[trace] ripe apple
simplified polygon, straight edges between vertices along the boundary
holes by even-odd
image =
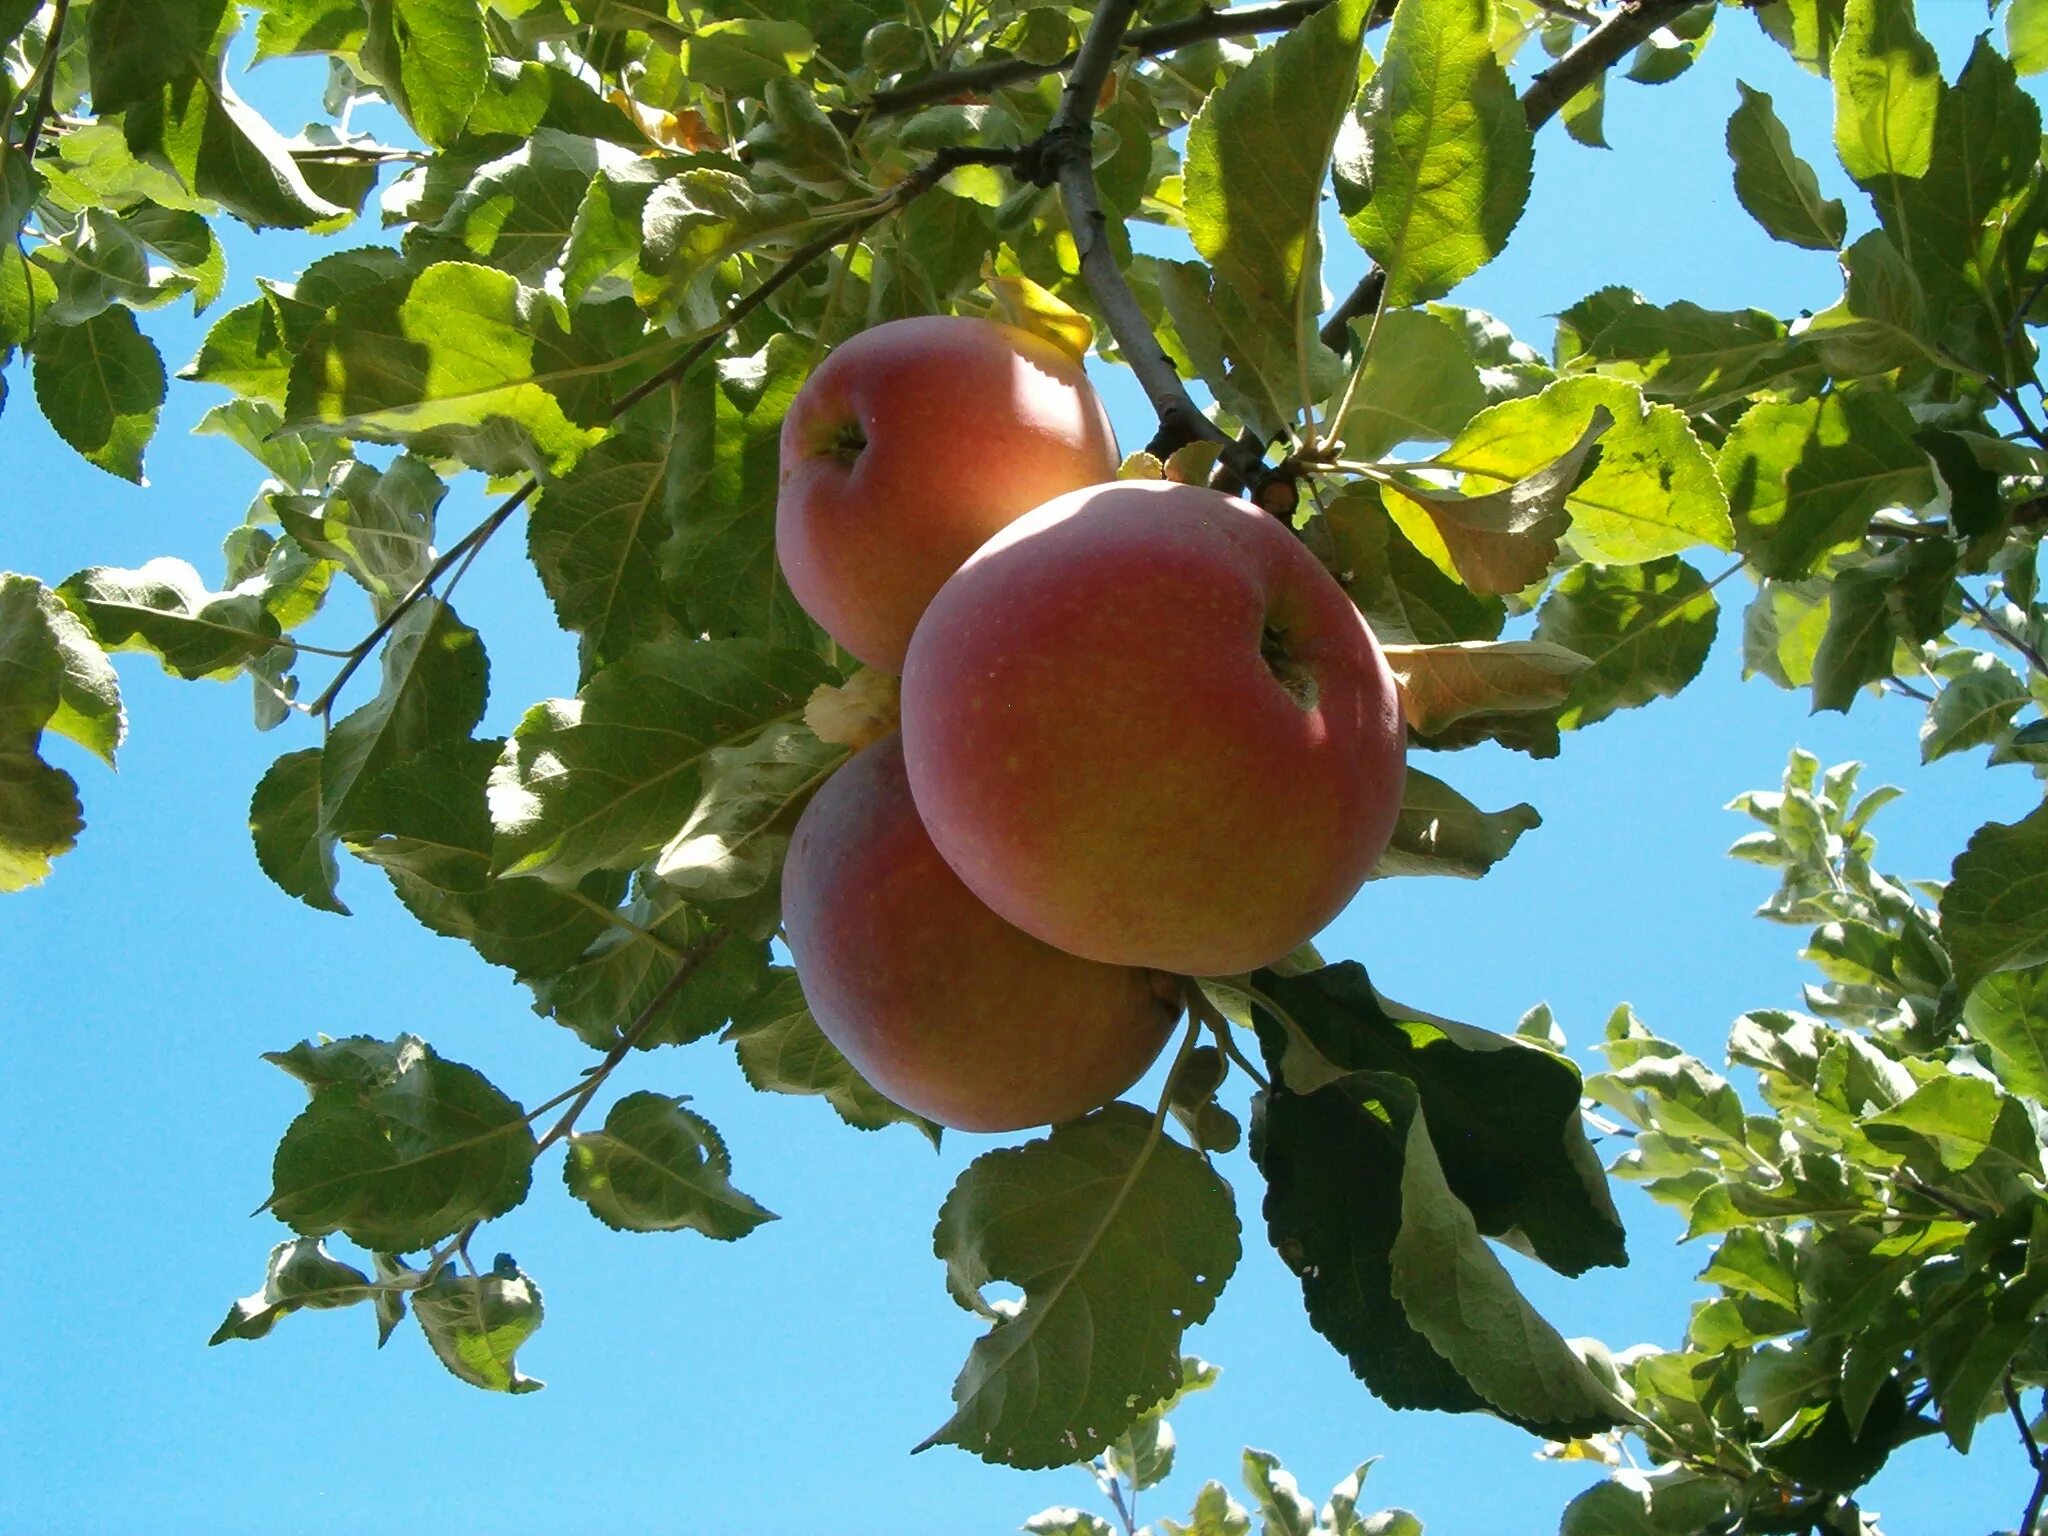
[[[1278,959],[1315,934],[1351,897],[1386,847],[1403,797],[1405,733],[1395,681],[1371,631],[1341,588],[1280,522],[1242,501],[1198,486],[1129,480],[1065,494],[1012,523],[962,565],[929,606],[910,646],[902,689],[902,733],[913,798],[937,848],[969,889],[1007,920],[1053,946],[1094,960],[1199,975],[1238,973]]]
[[[800,388],[782,423],[776,527],[777,557],[799,603],[843,648],[871,666],[899,673],[912,631],[930,598],[969,554],[1013,519],[1057,494],[1113,478],[1120,460],[1107,414],[1081,367],[1053,343],[1018,327],[971,317],[932,316],[891,321],[862,332],[836,348]]]
[[[1177,978],[1136,968],[1101,964],[1055,950],[1006,923],[973,896],[939,857],[916,813],[907,783],[900,736],[893,734],[858,753],[819,790],[798,821],[783,875],[783,909],[788,942],[810,1006],[823,1032],[876,1088],[902,1106],[958,1130],[997,1131],[1067,1121],[1107,1102],[1133,1083],[1156,1057],[1181,1009]]]

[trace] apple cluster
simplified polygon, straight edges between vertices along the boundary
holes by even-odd
[[[814,795],[795,830],[782,884],[788,942],[819,1027],[876,1088],[907,1108],[960,1130],[1008,1130],[1069,1120],[1118,1096],[1151,1065],[1181,1013],[1183,977],[1238,974],[1275,961],[1309,939],[1347,903],[1385,848],[1401,803],[1405,734],[1395,682],[1371,631],[1342,589],[1282,523],[1246,502],[1197,485],[1116,478],[1119,454],[1104,407],[1076,360],[1042,336],[988,319],[930,316],[881,324],[841,344],[803,385],[782,426],[777,553],[796,598],[840,646],[871,667],[901,675],[901,729],[861,750]]]

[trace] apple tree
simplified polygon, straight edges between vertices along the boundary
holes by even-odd
[[[223,300],[222,220],[317,237],[325,252],[220,311],[177,386],[224,393],[202,424],[248,450],[252,499],[213,573],[176,561],[0,577],[0,888],[34,887],[85,831],[77,782],[41,754],[47,730],[112,763],[126,728],[112,653],[140,651],[181,679],[242,679],[280,754],[250,794],[252,856],[288,898],[343,917],[378,869],[409,913],[528,986],[536,1013],[590,1046],[589,1070],[530,1107],[415,1034],[277,1043],[309,1102],[280,1133],[267,1209],[291,1231],[215,1341],[258,1340],[299,1309],[364,1306],[386,1336],[410,1315],[452,1374],[487,1391],[531,1391],[516,1351],[542,1322],[539,1286],[519,1264],[473,1265],[471,1241],[551,1171],[608,1227],[740,1239],[767,1217],[720,1131],[673,1096],[607,1091],[632,1053],[729,1044],[756,1089],[818,1097],[853,1128],[938,1132],[866,1084],[821,1032],[778,949],[780,868],[797,815],[889,704],[793,599],[773,543],[781,418],[821,357],[884,320],[992,314],[1137,378],[1158,419],[1121,473],[1238,491],[1295,534],[1370,620],[1399,677],[1412,755],[1402,814],[1375,878],[1482,877],[1539,818],[1461,795],[1455,752],[1484,741],[1543,758],[1613,714],[1679,694],[1702,668],[1733,577],[1756,584],[1742,622],[1745,666],[1833,711],[1881,689],[1924,702],[1923,756],[1980,750],[2015,775],[2048,763],[2048,626],[2036,575],[2048,466],[2034,327],[2048,322],[2048,174],[2026,74],[2048,68],[2048,2],[2015,0],[1951,82],[1901,0],[1279,0],[1234,6],[863,0],[0,0],[0,408],[35,410],[92,465],[137,481],[170,384],[149,311]],[[2012,1414],[2038,1481],[2019,1528],[2040,1516],[2048,1459],[2021,1395],[2048,1385],[2043,1043],[2048,1027],[2048,810],[1979,829],[1940,888],[1881,876],[1853,772],[1797,758],[1737,852],[1782,874],[1767,916],[1814,929],[1805,1009],[1747,1014],[1729,1041],[1771,1113],[1625,1012],[1585,1078],[1542,1015],[1490,1030],[1382,996],[1363,963],[1316,955],[1199,983],[1159,1101],[1111,1105],[974,1160],[940,1210],[935,1241],[954,1300],[987,1321],[928,1440],[1017,1467],[1094,1463],[1115,1497],[1157,1479],[1165,1409],[1207,1378],[1181,1341],[1219,1302],[1249,1229],[1299,1275],[1306,1319],[1388,1405],[1498,1415],[1569,1454],[1608,1455],[1630,1435],[1651,1458],[1573,1504],[1566,1531],[1864,1530],[1853,1493],[1904,1440]],[[1725,161],[1741,206],[1776,239],[1839,255],[1842,298],[1810,316],[1654,303],[1619,287],[1565,295],[1543,351],[1454,295],[1514,234],[1541,130],[1600,145],[1604,97],[1684,72],[1722,26],[1761,26],[1832,96],[1833,145],[1795,145],[1768,96],[1746,89],[1726,124]],[[1495,1243],[1573,1276],[1627,1257],[1595,1137],[1717,1250],[1683,1350],[1621,1353],[1562,1337],[1519,1293]],[[490,664],[454,602],[472,561],[521,539],[580,664],[503,739],[479,737]],[[324,59],[328,86],[303,127],[268,123],[230,85],[229,51]],[[1272,1530],[1408,1530],[1412,1515],[1359,1516],[1355,1479],[1319,1511],[1249,1453],[1247,1483]],[[1876,221],[1857,241],[1804,156],[1836,154]],[[500,498],[474,527],[439,525],[448,482],[473,474]],[[1321,278],[1326,240],[1356,241],[1371,269],[1333,302]],[[294,638],[330,602],[364,618],[346,649]],[[1247,1133],[1263,1190],[1233,1191],[1209,1160]],[[1247,1528],[1222,1489],[1203,1492],[1190,1531]]]

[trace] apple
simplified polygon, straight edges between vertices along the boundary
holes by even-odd
[[[913,799],[940,853],[971,891],[1002,917],[1050,945],[1093,960],[1198,975],[1236,974],[1277,960],[1313,936],[1351,897],[1385,849],[1401,805],[1406,737],[1395,681],[1374,636],[1344,591],[1280,522],[1245,502],[1199,486],[1128,480],[1065,494],[1012,523],[974,554],[937,594],[914,634],[902,683],[902,735]]]
[[[1057,494],[1114,477],[1120,459],[1107,414],[1081,366],[1055,344],[1026,330],[984,318],[933,316],[890,321],[860,333],[836,348],[799,389],[782,423],[775,541],[782,569],[798,601],[839,645],[870,666],[899,673],[913,629],[932,595],[972,552],[1007,523]]]
[[[1054,949],[1001,920],[965,888],[933,847],[910,798],[900,735],[893,734],[854,755],[817,793],[798,820],[783,873],[785,932],[807,1000],[822,1031],[872,1085],[901,1106],[955,1129],[995,1132],[1066,1121],[1110,1101],[1139,1078],[1158,1054],[1181,1010],[1178,978],[1131,967],[1099,964]]]

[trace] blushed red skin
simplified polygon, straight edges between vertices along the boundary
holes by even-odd
[[[1348,902],[1384,850],[1401,807],[1406,739],[1395,682],[1372,632],[1336,582],[1280,523],[1244,502],[1204,488],[1133,480],[1066,495],[1013,523],[969,559],[933,600],[910,647],[902,688],[902,731],[913,798],[937,848],[970,889],[1006,920],[1058,948],[1095,960],[1197,975],[1235,974],[1277,960],[1318,932]],[[1314,708],[1297,703],[1261,652],[1270,628],[1293,666],[1315,681]]]
[[[1137,1080],[1156,1057],[1180,1011],[1177,979],[1128,967],[1102,965],[1053,949],[1004,922],[973,896],[939,857],[916,814],[905,775],[900,737],[893,734],[858,753],[825,784],[799,818],[784,872],[782,890],[786,934],[809,1005],[823,1032],[873,1085],[896,1103],[953,1129],[999,1132],[1069,1120],[1108,1102]]]
[[[799,390],[782,424],[776,530],[778,558],[798,602],[839,644],[868,665],[900,673],[912,631],[932,596],[974,550],[1012,520],[1058,494],[1113,478],[1120,460],[1107,414],[1081,367],[1052,343],[1020,328],[972,317],[931,316],[893,321],[862,332],[836,348]],[[850,457],[837,447],[848,424],[858,425],[867,445]]]

